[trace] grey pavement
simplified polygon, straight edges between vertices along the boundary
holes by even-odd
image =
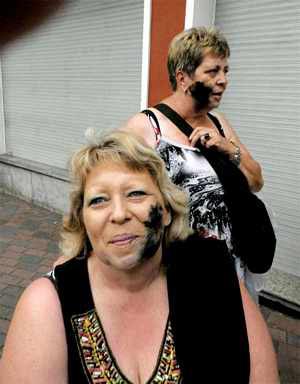
[[[59,235],[62,219],[60,215],[20,199],[0,192],[0,357],[3,347],[6,333],[17,301],[26,286],[33,280],[39,277],[49,270],[59,254],[58,243]],[[300,383],[300,314],[287,315],[281,311],[273,309],[264,305],[261,309],[271,333],[276,351],[282,384],[293,384]]]

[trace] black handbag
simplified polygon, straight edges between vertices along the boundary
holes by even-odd
[[[269,270],[273,262],[276,246],[276,239],[273,227],[264,203],[256,195],[251,192],[247,179],[237,166],[232,163],[227,156],[213,148],[207,149],[198,141],[197,146],[215,171],[224,189],[224,200],[229,212],[232,228],[232,242],[234,254],[239,257],[247,266],[250,271],[254,273],[264,273]],[[183,118],[167,105],[161,103],[154,107],[162,113],[174,123],[184,134],[188,136],[192,133],[193,129]],[[215,124],[221,135],[225,135],[218,120],[212,115],[209,116]],[[155,116],[151,110],[142,111],[150,116],[158,123]]]

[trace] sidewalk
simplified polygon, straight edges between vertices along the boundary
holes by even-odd
[[[61,223],[61,216],[57,214],[36,206],[14,197],[0,193],[0,357],[5,337],[16,302],[23,290],[30,282],[49,270],[59,254],[57,245],[58,235]],[[300,383],[300,320],[288,316],[266,307],[262,307],[263,314],[268,324],[274,343],[278,358],[281,380],[281,384],[293,384]]]

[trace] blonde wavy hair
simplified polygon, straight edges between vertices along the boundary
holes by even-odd
[[[60,247],[65,257],[70,258],[77,256],[82,252],[85,243],[88,239],[83,220],[83,207],[85,183],[88,175],[92,168],[103,163],[111,162],[124,165],[132,170],[141,172],[148,171],[161,193],[166,207],[170,210],[172,218],[171,224],[165,230],[165,242],[167,244],[175,240],[184,240],[191,232],[188,221],[188,198],[185,192],[173,184],[169,178],[166,171],[164,162],[153,149],[144,143],[141,138],[126,132],[116,131],[96,139],[94,137],[94,142],[81,148],[72,156],[70,164],[72,188],[70,196],[70,206],[69,213],[64,217],[61,238]]]
[[[175,36],[172,40],[169,47],[167,65],[169,76],[169,80],[173,90],[175,91],[177,87],[176,76],[177,71],[181,70],[190,76],[193,75],[196,69],[202,62],[205,55],[209,53],[212,53],[218,56],[228,58],[230,55],[230,49],[227,41],[218,29],[211,27],[208,28],[202,27],[192,28],[184,31]]]

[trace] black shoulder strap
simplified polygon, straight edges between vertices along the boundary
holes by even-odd
[[[193,131],[193,129],[190,124],[186,123],[188,122],[182,118],[177,112],[167,105],[163,103],[158,104],[153,107],[158,110],[173,122],[186,136],[190,136]],[[217,117],[209,113],[208,115],[210,119],[214,124],[218,130],[221,135],[225,137],[223,129]]]
[[[153,107],[158,110],[173,122],[186,136],[190,136],[193,131],[193,128],[174,110],[167,105],[162,103],[158,104]]]

